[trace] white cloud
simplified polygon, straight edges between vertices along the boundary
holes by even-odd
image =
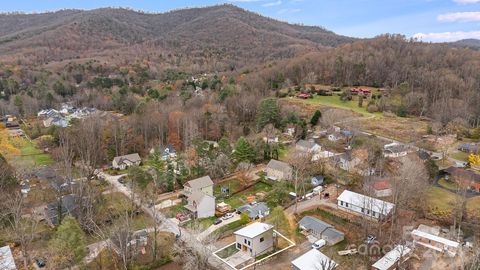
[[[261,2],[266,0],[228,0],[231,2]]]
[[[480,0],[454,0],[454,2],[462,4],[467,4],[480,3]]]
[[[458,22],[456,21],[465,22],[480,21],[480,12],[456,12],[454,13],[448,13],[437,16],[437,20],[439,21],[446,22]]]
[[[423,41],[441,42],[450,41],[455,41],[465,39],[480,39],[480,31],[459,31],[455,32],[449,32],[427,33],[418,33],[414,35],[413,36],[413,37]]]
[[[282,4],[282,2],[283,1],[279,0],[275,2],[269,2],[261,5],[264,7],[268,7],[277,6]]]
[[[284,8],[286,9],[282,9],[277,12],[279,14],[283,14],[296,13],[301,11],[301,9],[294,9]]]

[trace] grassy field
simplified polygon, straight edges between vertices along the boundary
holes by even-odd
[[[469,154],[464,152],[458,151],[455,152],[451,153],[450,152],[449,156],[455,159],[463,161],[468,162],[469,158],[468,160]]]
[[[480,217],[480,196],[476,196],[478,197],[471,198],[468,200],[467,201],[467,212],[477,217]]]
[[[431,187],[428,191],[427,198],[429,206],[429,213],[438,217],[448,217],[452,212],[454,210],[455,204],[458,199],[459,195],[439,187]],[[466,206],[468,215],[480,217],[480,196],[467,199]]]
[[[376,116],[381,117],[383,113],[371,113],[367,111],[367,102],[368,101],[364,100],[363,107],[358,107],[358,96],[353,96],[353,100],[345,102],[341,100],[339,96],[335,95],[331,96],[320,96],[316,95],[312,98],[308,99],[295,99],[299,102],[302,102],[311,105],[321,105],[331,107],[339,108],[353,111],[361,114],[365,116]]]
[[[236,208],[246,203],[247,203],[247,196],[255,195],[257,193],[262,192],[267,193],[272,190],[272,186],[269,185],[263,182],[257,182],[256,184],[249,188],[240,192],[235,194],[228,197],[224,197],[224,202],[228,204],[233,208]],[[214,190],[214,194],[218,199],[220,194],[220,188],[223,186],[230,186],[230,193],[234,193],[241,189],[240,183],[238,179],[233,179],[222,183],[218,185],[215,185]]]
[[[439,185],[445,188],[450,190],[455,191],[458,189],[458,185],[454,182],[445,180],[444,178],[443,178],[438,181],[438,183]]]

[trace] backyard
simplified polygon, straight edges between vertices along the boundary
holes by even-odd
[[[50,155],[45,153],[37,147],[36,142],[29,140],[25,138],[19,137],[12,138],[8,136],[8,132],[4,129],[0,131],[0,153],[11,163],[18,166],[22,167],[31,167],[51,164],[53,161]]]
[[[233,179],[223,182],[214,186],[214,195],[220,202],[223,197],[223,201],[228,204],[234,209],[238,207],[247,203],[247,197],[251,196],[255,196],[255,200],[260,193],[265,196],[272,190],[272,186],[262,181],[258,181],[252,186],[242,190],[242,185],[240,179]],[[229,189],[229,193],[222,193],[222,187],[226,187]]]
[[[430,214],[440,218],[448,218],[451,214],[454,209],[456,203],[458,203],[459,195],[440,187],[430,187],[427,194],[428,208],[429,215]],[[469,198],[466,202],[467,214],[470,215],[480,216],[480,196],[475,196],[477,197]]]

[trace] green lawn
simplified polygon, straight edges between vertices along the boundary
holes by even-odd
[[[439,185],[447,189],[454,191],[458,190],[458,185],[454,182],[445,180],[444,178],[443,178],[438,181],[438,183]]]
[[[191,220],[185,223],[183,226],[187,228],[197,227],[203,229],[203,230],[209,227],[213,224],[216,219],[216,217],[210,217],[206,218],[202,218],[194,220]]]
[[[214,195],[217,197],[224,195],[222,194],[221,193],[221,189],[222,187],[226,187],[229,188],[230,193],[233,193],[239,190],[241,187],[239,179],[234,178],[229,180],[228,180],[218,184],[214,185]]]
[[[463,161],[468,162],[469,158],[468,160],[469,154],[464,152],[458,151],[457,152],[451,153],[450,152],[449,156],[455,159]]]
[[[379,113],[369,113],[366,108],[367,108],[367,101],[365,98],[363,103],[363,107],[358,107],[358,97],[353,95],[353,100],[344,102],[340,100],[340,97],[336,95],[330,96],[320,96],[316,95],[310,99],[301,100],[304,102],[311,105],[321,105],[333,107],[350,110],[361,114],[365,116],[382,116],[382,113],[378,112]]]
[[[480,196],[476,196],[478,197],[471,198],[467,200],[467,212],[479,218],[480,218]]]
[[[457,199],[457,195],[442,188],[438,187],[430,187],[427,192],[427,197],[429,209],[430,214],[441,217],[444,217],[450,214],[453,210],[455,203]]]
[[[34,142],[32,142],[25,140],[25,142],[20,149],[22,155],[20,159],[26,162],[30,162],[34,164],[39,166],[44,165],[48,165],[53,163],[53,160],[49,154],[46,154],[42,151],[37,148]]]

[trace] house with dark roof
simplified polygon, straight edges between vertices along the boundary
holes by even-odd
[[[260,219],[265,217],[269,215],[270,214],[270,210],[268,206],[263,202],[251,202],[253,203],[246,204],[237,208],[236,212],[240,214],[242,213],[246,213],[252,221],[253,220]]]
[[[132,154],[120,156],[115,157],[112,162],[112,166],[113,168],[123,170],[130,166],[137,165],[137,166],[141,164],[141,159],[138,153],[134,153]]]
[[[56,226],[59,225],[59,222],[64,216],[69,215],[75,217],[76,213],[79,209],[79,204],[77,196],[73,194],[69,194],[61,197],[58,201],[53,202],[47,205],[45,209],[45,214],[47,222],[52,226]]]
[[[324,181],[324,176],[318,175],[317,176],[313,176],[311,179],[311,183],[313,187],[316,187],[320,185],[323,185]]]
[[[304,216],[298,223],[300,229],[320,239],[324,239],[328,245],[334,245],[344,240],[344,233],[337,230],[331,225],[314,217],[308,216]]]
[[[291,180],[293,171],[292,167],[287,163],[273,159],[267,164],[266,169],[267,178],[271,180],[279,181],[282,180]]]
[[[459,145],[457,149],[460,151],[468,153],[472,153],[476,154],[480,153],[480,143],[470,143],[466,144],[463,144]]]

